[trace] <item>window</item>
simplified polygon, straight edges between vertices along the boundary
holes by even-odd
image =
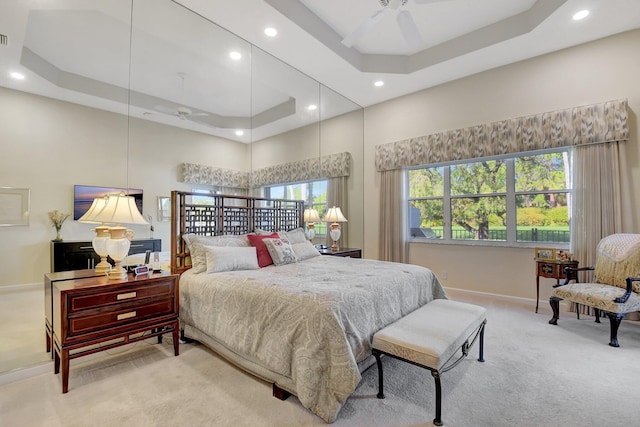
[[[528,242],[569,243],[570,227],[571,167],[569,151],[563,150],[506,158],[492,158],[466,163],[422,167],[408,170],[407,175],[408,183],[409,235],[414,238],[439,239],[443,241],[478,241],[515,243],[524,245]]]
[[[265,196],[268,198],[296,200],[304,200],[305,204],[305,209],[312,208],[316,209],[321,219],[325,216],[327,209],[327,180],[319,180],[290,184],[265,187]],[[326,236],[326,223],[322,222],[315,224],[315,236]]]

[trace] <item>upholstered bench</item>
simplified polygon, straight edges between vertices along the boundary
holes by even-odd
[[[383,372],[380,355],[384,354],[430,370],[435,381],[436,397],[436,415],[432,423],[438,426],[442,425],[441,414],[441,386],[440,375],[456,366],[466,355],[478,337],[480,337],[478,361],[484,362],[483,354],[484,344],[484,329],[486,322],[486,309],[480,306],[443,299],[437,299],[425,305],[377,332],[374,336],[372,352],[376,359],[379,378],[379,389],[378,398],[384,398],[383,387]]]

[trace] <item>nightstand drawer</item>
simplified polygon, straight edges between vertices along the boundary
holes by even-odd
[[[122,304],[111,307],[106,311],[102,310],[98,310],[94,313],[85,312],[80,316],[74,318],[71,314],[68,319],[68,337],[70,338],[77,335],[108,330],[108,328],[117,328],[121,326],[143,321],[147,319],[154,319],[162,316],[174,314],[174,298],[168,298],[157,301],[138,304]]]
[[[78,311],[102,307],[127,302],[133,302],[149,298],[162,297],[168,297],[174,294],[174,280],[165,280],[163,281],[157,281],[149,284],[111,291],[105,291],[98,293],[70,295],[68,303],[68,314],[70,315]]]

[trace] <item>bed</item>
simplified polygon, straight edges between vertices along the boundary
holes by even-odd
[[[213,195],[209,201],[193,204],[192,193],[172,192],[172,271],[180,274],[180,322],[185,337],[199,341],[243,369],[273,384],[275,389],[295,394],[303,405],[329,423],[335,420],[343,404],[361,380],[361,373],[374,362],[371,353],[371,339],[375,332],[421,306],[446,295],[436,276],[428,269],[413,265],[320,255],[308,241],[301,242],[303,202],[231,196]],[[284,244],[286,251],[292,249],[294,261],[272,250],[274,265],[255,266],[261,254],[259,245],[244,241],[262,240],[270,246]],[[240,266],[240,269],[224,268],[224,265]]]

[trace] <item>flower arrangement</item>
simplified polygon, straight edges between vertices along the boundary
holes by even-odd
[[[68,213],[63,213],[56,210],[48,212],[49,219],[51,220],[53,228],[55,227],[57,234],[55,240],[60,242],[62,239],[60,235],[60,231],[64,222],[71,215]]]

